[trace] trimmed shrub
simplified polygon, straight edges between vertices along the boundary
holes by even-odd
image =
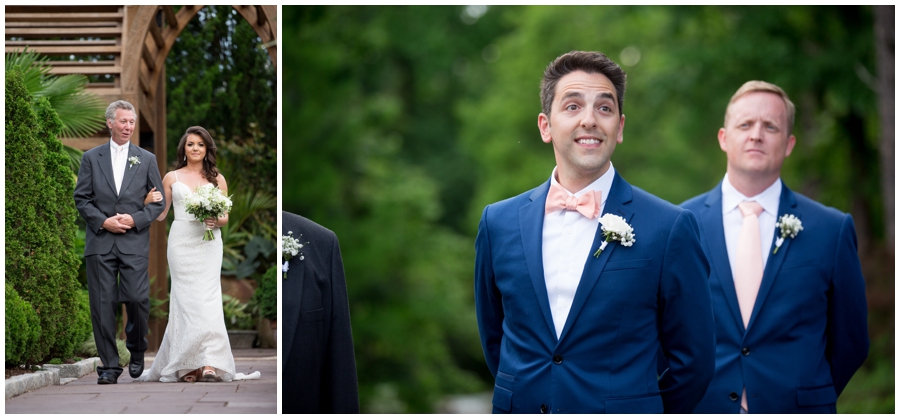
[[[79,259],[74,253],[75,231],[74,185],[71,170],[57,138],[61,124],[46,99],[39,101],[35,109],[32,98],[25,88],[21,71],[15,69],[6,74],[5,108],[5,173],[6,283],[11,285],[22,299],[30,303],[39,319],[41,334],[33,349],[26,350],[30,361],[37,362],[50,356],[68,358],[76,346],[74,326],[78,316],[70,315],[78,310],[77,292],[79,285],[76,278]]]
[[[85,340],[93,340],[91,319],[90,314],[89,296],[87,290],[76,290],[76,306],[72,309],[70,319],[71,323],[70,326],[62,330],[55,346],[54,354],[59,354],[66,358],[68,358],[75,354]]]
[[[7,366],[21,365],[34,358],[28,351],[34,349],[40,335],[40,327],[38,318],[31,304],[21,299],[11,284],[5,283],[5,360]]]
[[[280,271],[278,266],[272,266],[267,272],[260,277],[258,283],[259,285],[254,294],[253,298],[258,308],[260,317],[273,320],[277,319],[277,306],[278,302],[277,291],[277,283]]]

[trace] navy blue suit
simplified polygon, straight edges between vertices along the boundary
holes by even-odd
[[[714,373],[714,326],[707,280],[710,269],[699,243],[697,224],[692,214],[630,185],[616,174],[603,212],[619,215],[633,226],[636,241],[631,248],[611,242],[597,259],[592,255],[603,239],[599,226],[564,327],[558,339],[552,319],[542,263],[542,233],[545,203],[550,181],[522,195],[487,206],[480,222],[476,243],[475,296],[480,335],[488,367],[495,378],[492,410],[496,413],[660,413],[664,412],[691,413],[706,389]],[[656,354],[660,346],[671,367],[661,378],[657,376]]]
[[[778,217],[791,213],[802,221],[803,230],[794,238],[787,238],[774,256],[774,240],[770,249],[758,295],[746,331],[743,325],[726,248],[722,210],[721,184],[711,191],[687,201],[682,206],[697,215],[700,224],[701,242],[712,267],[709,283],[716,323],[716,376],[697,409],[697,413],[739,413],[742,388],[746,387],[749,413],[835,413],[837,397],[868,354],[867,313],[864,282],[857,253],[857,239],[851,216],[827,207],[782,187]],[[776,227],[775,239],[781,235]]]

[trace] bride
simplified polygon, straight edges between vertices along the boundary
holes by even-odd
[[[216,146],[210,134],[203,127],[195,126],[187,129],[179,143],[175,170],[167,173],[163,180],[163,186],[166,197],[166,208],[156,220],[164,222],[171,203],[174,207],[174,219],[168,237],[167,256],[171,279],[171,290],[169,306],[169,319],[161,345],[152,366],[134,381],[189,382],[214,382],[258,378],[259,372],[248,375],[236,373],[232,354],[224,320],[220,276],[223,253],[223,247],[219,227],[228,223],[228,216],[198,220],[184,209],[184,199],[202,185],[211,183],[227,195],[227,183],[216,167]],[[161,193],[154,189],[147,196],[145,203],[162,200]],[[215,241],[202,241],[206,227],[213,229]]]

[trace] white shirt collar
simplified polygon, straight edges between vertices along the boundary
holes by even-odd
[[[120,146],[113,141],[112,137],[110,137],[110,141],[109,142],[111,151],[114,152],[119,149]],[[128,141],[122,146],[124,151],[129,151],[130,141]]]
[[[572,192],[564,188],[563,189],[573,195],[579,197],[588,191],[601,191],[602,202],[600,203],[601,209],[606,201],[610,191],[613,180],[615,175],[615,171],[612,163],[610,160],[610,168],[600,177],[583,189],[573,194]],[[556,179],[557,167],[555,167],[551,173],[551,185],[555,184],[561,186]]]
[[[774,217],[778,216],[777,212],[780,201],[782,186],[780,178],[776,179],[776,181],[761,193],[753,197],[747,197],[737,190],[730,182],[727,172],[721,186],[722,192],[723,214],[727,213],[737,208],[738,204],[745,201],[754,201],[760,204],[763,208],[765,212],[770,214]]]

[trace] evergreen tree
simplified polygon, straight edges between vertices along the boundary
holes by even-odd
[[[31,303],[40,320],[41,335],[33,350],[28,351],[30,361],[38,361],[49,355],[68,356],[79,342],[74,341],[85,338],[83,323],[76,327],[73,314],[79,306],[76,299],[78,258],[74,253],[75,227],[73,191],[73,178],[67,166],[68,159],[56,137],[62,125],[46,99],[39,101],[37,115],[32,104],[33,98],[25,88],[22,72],[17,68],[6,74],[5,176],[6,198],[5,216],[6,240],[6,282],[12,286],[23,300]]]

